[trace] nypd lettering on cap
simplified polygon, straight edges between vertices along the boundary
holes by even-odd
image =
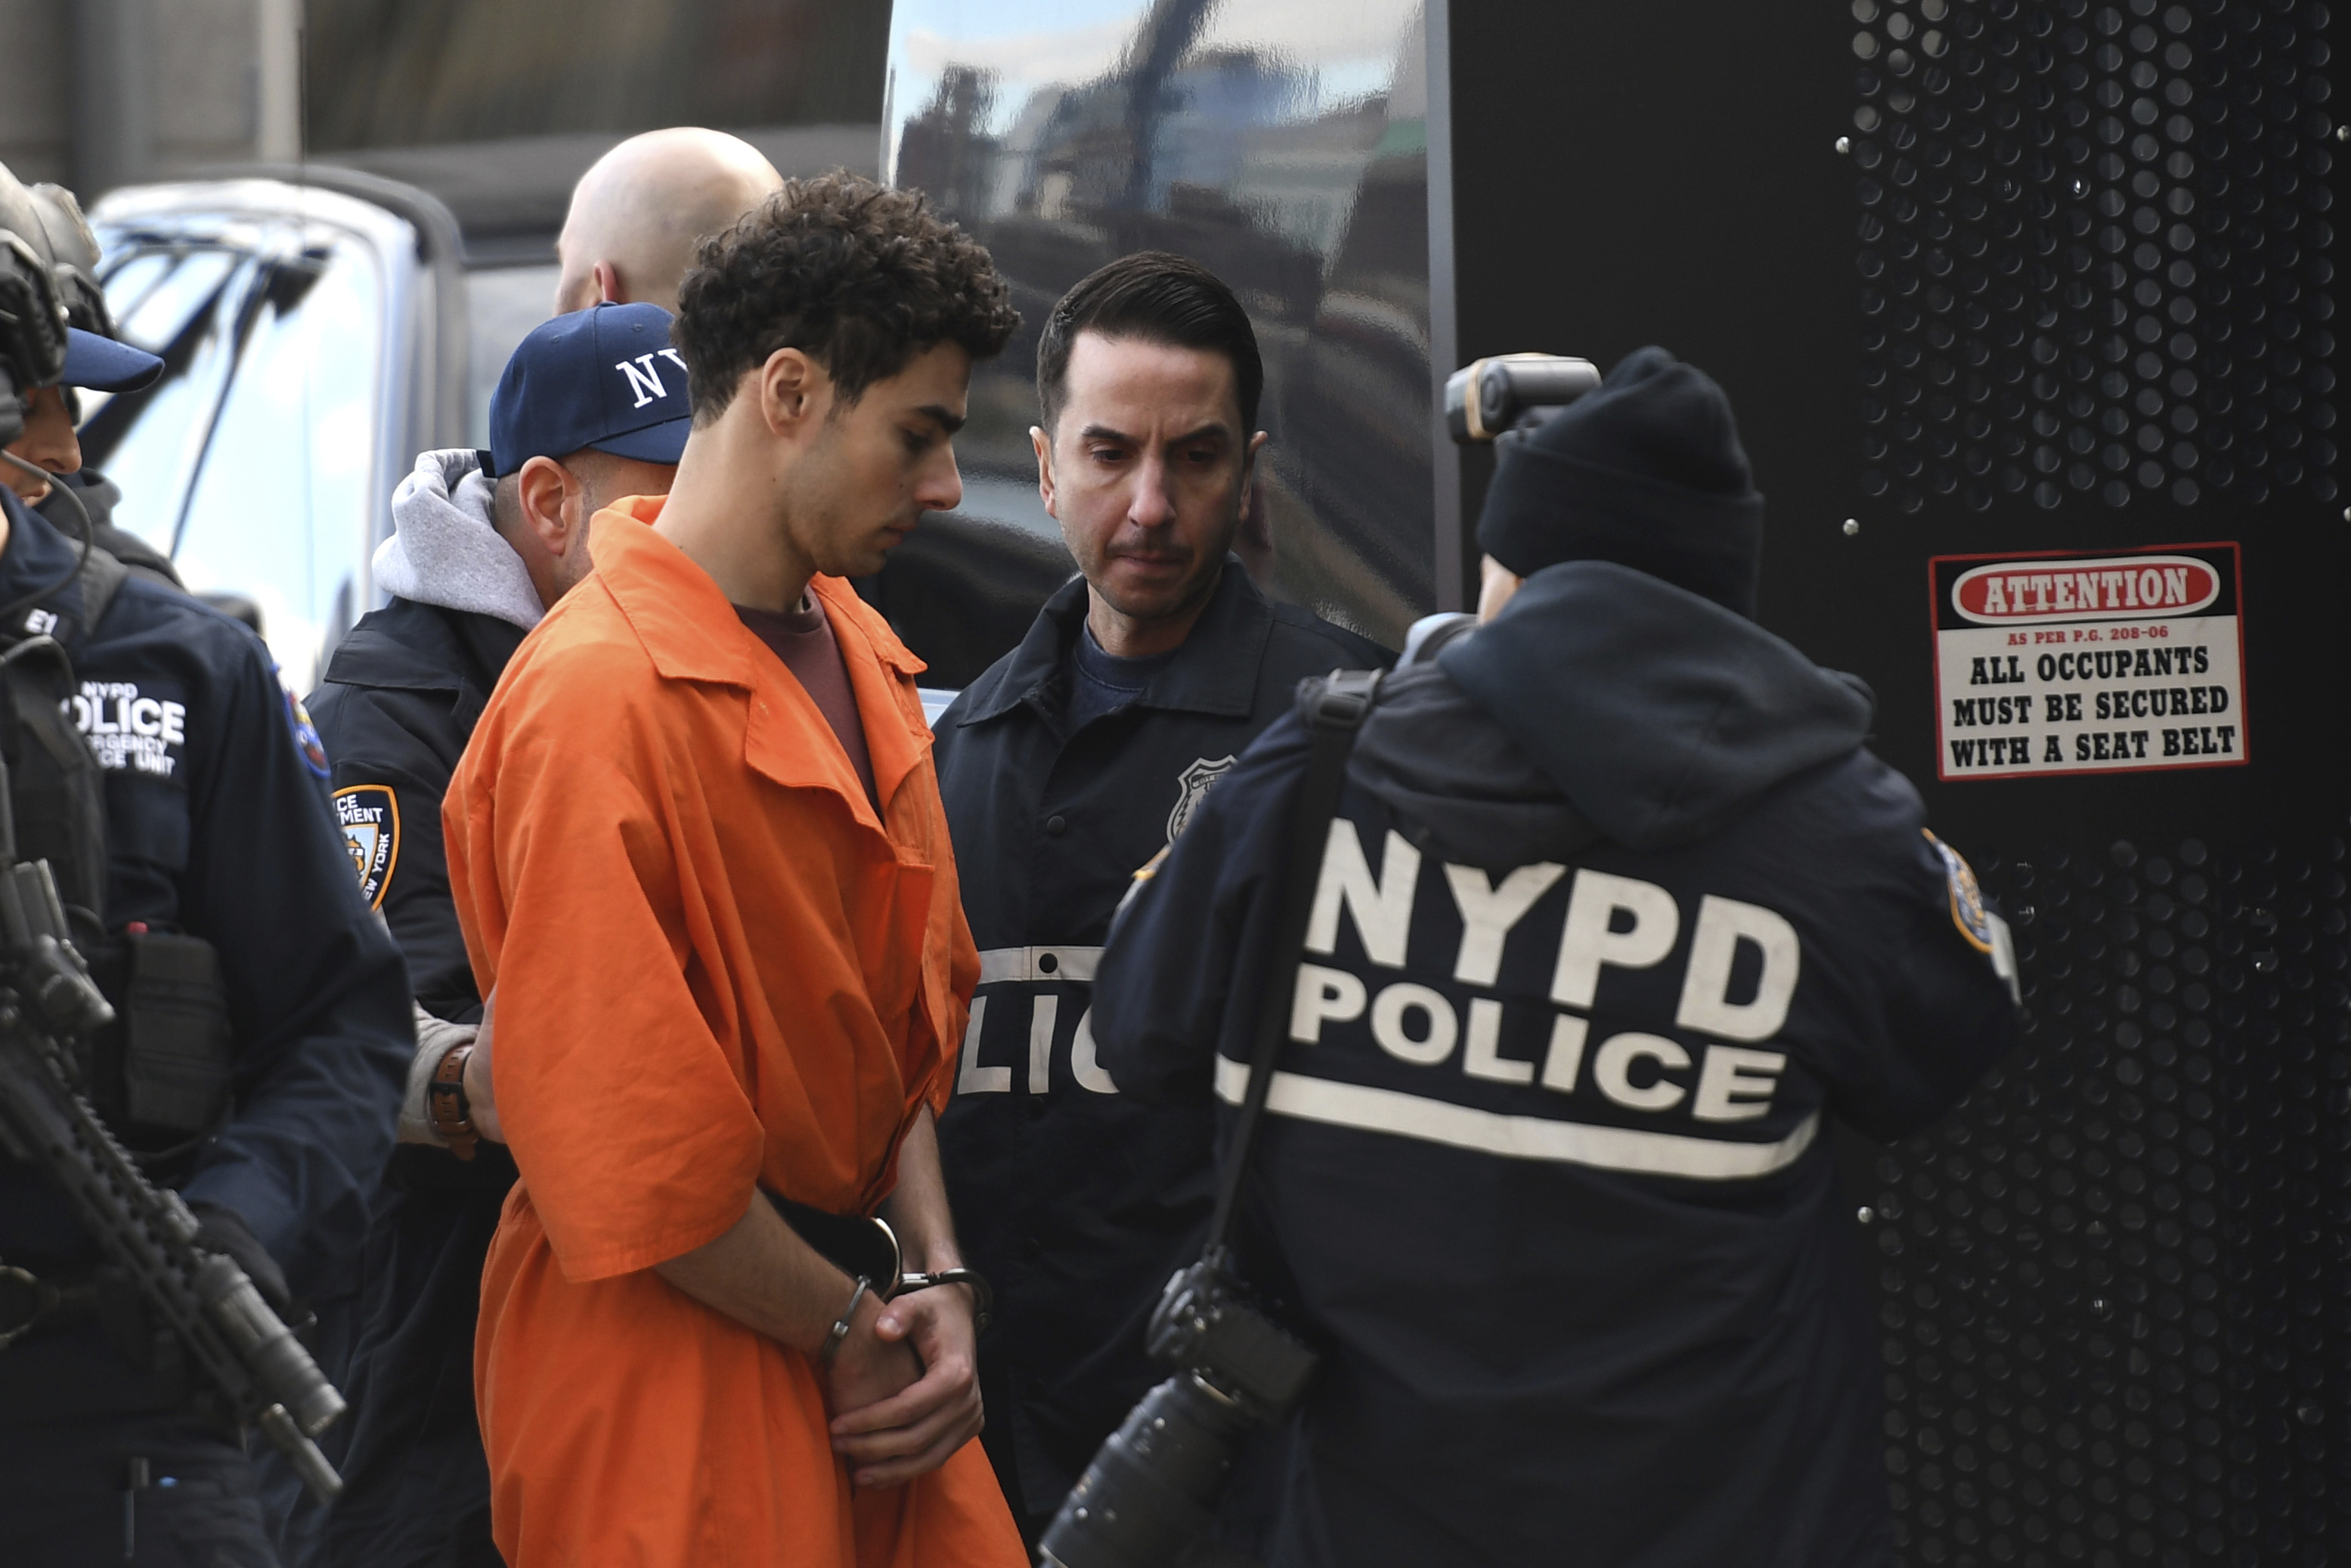
[[[489,451],[492,477],[510,476],[536,456],[557,461],[589,449],[643,462],[673,465],[679,460],[692,423],[686,361],[667,343],[673,317],[657,305],[640,303],[601,305],[555,318],[530,331],[511,355],[491,399]]]
[[[674,364],[676,374],[683,384],[686,372],[685,362],[674,350],[664,349],[616,361],[613,369],[622,373],[635,409],[643,409],[671,395],[655,362],[656,359],[666,359]]]

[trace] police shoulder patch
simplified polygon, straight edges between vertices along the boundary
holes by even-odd
[[[290,688],[281,685],[289,727],[304,763],[315,776],[323,779],[331,777],[331,767],[319,732],[306,707]]]
[[[1167,840],[1170,844],[1180,835],[1213,785],[1236,765],[1237,756],[1229,755],[1220,759],[1197,758],[1178,775],[1179,796],[1167,821]]]
[[[334,792],[336,813],[361,892],[371,909],[380,909],[397,863],[400,827],[397,800],[391,787],[380,785],[357,785]]]
[[[1951,917],[1959,933],[1981,953],[1993,954],[1996,945],[1993,917],[1985,904],[1977,880],[1964,858],[1923,827],[1921,831],[1943,862],[1949,891]]]

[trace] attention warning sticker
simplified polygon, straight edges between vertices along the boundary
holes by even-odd
[[[2223,543],[2166,547],[2099,556],[1940,557],[1929,561],[1937,653],[1938,775],[1943,780],[2240,765],[2247,761],[2238,546]]]

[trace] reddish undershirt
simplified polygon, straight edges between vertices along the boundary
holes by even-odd
[[[877,791],[862,724],[843,660],[824,612],[812,594],[805,592],[792,612],[778,612],[734,605],[741,622],[778,656],[815,703],[844,750],[870,800],[879,809]]]

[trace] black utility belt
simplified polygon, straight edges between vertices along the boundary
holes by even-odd
[[[992,1289],[978,1271],[958,1268],[927,1273],[904,1271],[903,1251],[893,1228],[878,1217],[836,1215],[760,1189],[790,1228],[814,1250],[885,1301],[912,1291],[956,1283],[969,1285],[975,1293],[976,1326],[985,1327],[994,1307]]]

